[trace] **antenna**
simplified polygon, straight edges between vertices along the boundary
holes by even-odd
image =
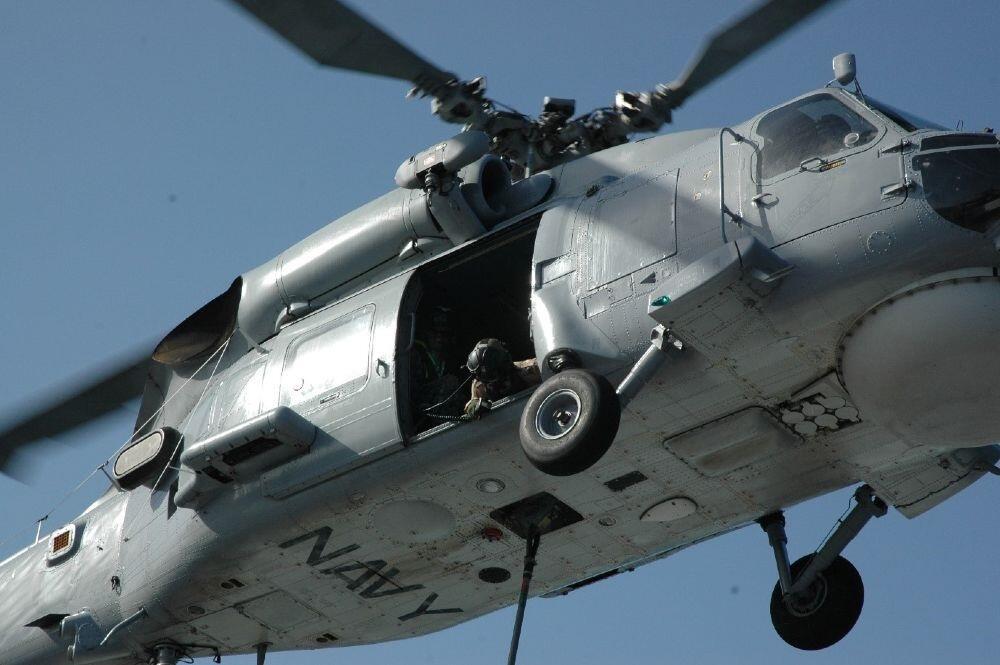
[[[846,52],[836,55],[833,59],[832,64],[834,75],[834,79],[827,84],[827,88],[835,82],[839,83],[843,87],[853,82],[855,87],[855,92],[867,106],[867,102],[861,89],[857,76],[856,59],[853,53]]]

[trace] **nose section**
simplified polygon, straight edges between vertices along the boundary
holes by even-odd
[[[845,384],[863,418],[880,425],[909,443],[950,448],[980,447],[1000,442],[1000,352],[1000,278],[995,268],[1000,240],[1000,143],[993,134],[943,133],[919,135],[920,150],[912,154],[909,175],[920,183],[914,199],[922,197],[935,212],[950,223],[970,231],[959,234],[941,224],[923,225],[918,214],[912,218],[918,228],[933,227],[947,232],[924,238],[937,263],[931,269],[926,255],[913,267],[927,266],[929,274],[890,295],[855,322],[840,344],[839,367]]]
[[[920,175],[927,202],[944,218],[953,223],[976,232],[987,233],[1000,218],[1000,145],[993,134],[947,134],[924,138],[921,143],[921,151],[913,157],[913,168]]]

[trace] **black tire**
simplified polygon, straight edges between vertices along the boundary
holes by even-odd
[[[796,648],[810,651],[824,649],[838,642],[849,633],[858,619],[862,610],[864,598],[864,590],[861,576],[853,565],[845,558],[838,556],[828,568],[820,574],[811,589],[813,594],[791,609],[783,600],[780,585],[776,585],[771,597],[770,612],[773,625],[779,636],[790,645]],[[813,556],[809,555],[798,560],[791,567],[792,580],[802,573]]]
[[[554,375],[540,385],[530,397],[522,415],[519,432],[522,449],[531,463],[542,472],[556,476],[569,476],[587,469],[597,462],[612,444],[620,423],[621,408],[614,388],[605,377],[580,369],[569,369]]]

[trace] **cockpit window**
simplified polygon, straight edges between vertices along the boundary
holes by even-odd
[[[761,154],[761,178],[766,179],[799,167],[806,161],[816,158],[823,160],[842,151],[851,150],[873,141],[879,132],[876,127],[832,96],[823,94],[808,97],[771,112],[758,123],[757,132],[763,139]]]
[[[927,202],[944,218],[963,227],[979,232],[985,232],[1000,219],[1000,150],[995,147],[934,151],[914,156],[913,165],[922,174],[922,183]]]

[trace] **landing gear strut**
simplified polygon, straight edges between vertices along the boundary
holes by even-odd
[[[154,655],[155,665],[176,665],[182,656],[180,649],[173,645],[169,644],[161,644],[154,647]]]
[[[769,514],[757,520],[767,534],[777,565],[778,581],[772,594],[770,609],[772,622],[780,637],[793,647],[805,650],[819,650],[835,644],[852,629],[861,613],[864,596],[862,580],[854,566],[840,554],[871,518],[886,515],[887,505],[876,496],[870,486],[862,485],[855,493],[855,506],[816,553],[803,557],[789,565],[786,547],[785,520],[781,512]]]

